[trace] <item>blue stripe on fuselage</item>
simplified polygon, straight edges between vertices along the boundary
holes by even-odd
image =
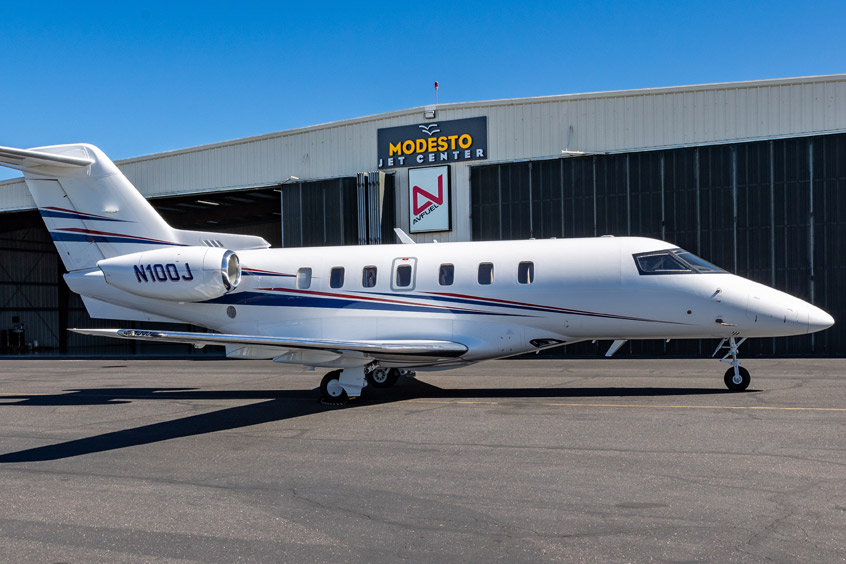
[[[478,315],[504,315],[499,313],[458,310],[448,308],[427,306],[422,304],[418,306],[386,302],[366,301],[340,298],[293,295],[284,295],[245,291],[238,293],[225,295],[202,303],[260,306],[270,306],[314,308],[353,309],[384,311],[396,311],[422,313],[444,313]]]

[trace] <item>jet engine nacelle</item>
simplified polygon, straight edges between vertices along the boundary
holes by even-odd
[[[235,289],[241,281],[240,261],[234,252],[220,248],[198,246],[162,249],[135,253],[101,260],[96,264],[104,274],[107,283],[127,292],[144,297],[170,301],[195,302],[219,297]]]

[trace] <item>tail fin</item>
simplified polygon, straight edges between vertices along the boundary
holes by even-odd
[[[210,240],[219,245],[234,250],[250,248],[265,248],[270,245],[261,237],[177,230],[169,226],[105,154],[89,143],[51,146],[27,150],[0,147],[0,164],[23,171],[26,183],[68,271],[92,268],[102,259],[169,246],[208,245]]]

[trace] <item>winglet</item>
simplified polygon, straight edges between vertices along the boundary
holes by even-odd
[[[415,244],[416,242],[406,233],[400,228],[394,228],[395,234],[402,244]]]

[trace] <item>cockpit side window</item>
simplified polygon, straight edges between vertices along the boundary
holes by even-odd
[[[643,275],[682,274],[726,272],[724,270],[682,249],[669,249],[665,250],[633,254],[639,273]]]
[[[690,273],[692,270],[676,258],[668,251],[658,251],[660,252],[647,253],[635,255],[635,259],[641,274],[669,274]]]

